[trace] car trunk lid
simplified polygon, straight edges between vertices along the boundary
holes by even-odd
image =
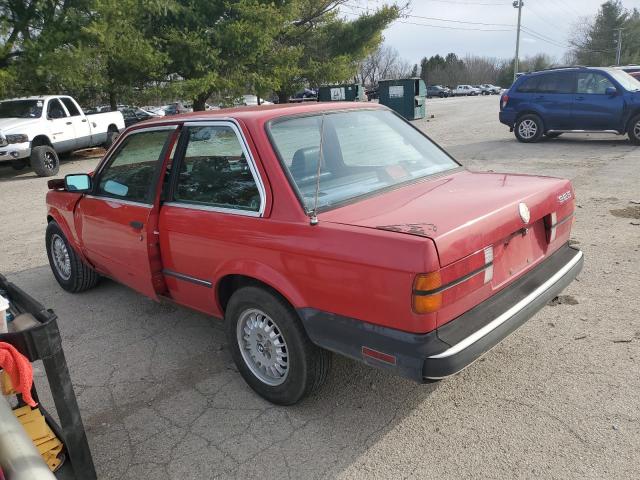
[[[464,170],[437,178],[430,178],[389,191],[322,213],[319,220],[391,231],[430,238],[436,245],[442,268],[489,246],[499,250],[495,256],[496,282],[504,281],[536,262],[547,253],[548,238],[545,233],[553,212],[558,220],[573,212],[573,192],[569,181],[555,178],[493,173],[475,173]],[[522,218],[528,209],[530,219]]]

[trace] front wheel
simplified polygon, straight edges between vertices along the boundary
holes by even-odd
[[[292,405],[319,388],[324,381],[330,368],[331,356],[329,352],[314,345],[308,337],[295,311],[281,298],[267,290],[256,286],[248,286],[237,290],[230,299],[225,314],[225,327],[232,356],[242,376],[252,389],[272,403],[283,405]]]
[[[519,118],[516,122],[514,132],[516,137],[520,142],[527,143],[533,143],[539,141],[543,134],[543,126],[542,121],[538,115],[532,114],[527,114]]]
[[[634,145],[640,145],[640,115],[636,115],[636,116],[632,118],[630,122],[628,127],[627,132],[630,142]]]
[[[32,148],[30,157],[31,165],[38,176],[45,177],[56,175],[58,173],[60,164],[58,156],[53,148],[47,145],[43,145]]]
[[[63,289],[73,293],[81,292],[92,288],[97,284],[99,277],[97,273],[80,258],[69,244],[62,230],[56,222],[53,221],[48,224],[45,235],[46,241],[46,249],[51,269],[57,281]]]

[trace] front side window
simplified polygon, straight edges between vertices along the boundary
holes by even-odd
[[[56,119],[63,118],[67,116],[62,105],[58,99],[53,99],[49,101],[47,110],[47,114],[48,118],[52,119]]]
[[[101,172],[96,194],[103,196],[137,202],[150,203],[153,180],[162,151],[173,131],[172,129],[134,133],[125,138],[115,154],[110,158],[109,162]]]
[[[604,74],[597,72],[578,72],[577,91],[578,94],[605,94],[607,88],[615,88],[612,82]]]
[[[174,200],[179,202],[224,209],[260,212],[261,198],[257,184],[239,139],[234,130],[228,126],[195,126],[186,128],[185,133],[188,137],[187,147],[183,158],[178,167],[178,177],[174,195]]]
[[[384,110],[359,110],[350,112],[328,113],[302,117],[292,117],[270,123],[269,130],[274,147],[300,195],[307,210],[312,210],[317,204],[318,208],[327,208],[351,199],[410,181],[458,167],[457,163],[426,137],[392,112]],[[322,158],[320,158],[320,141],[322,131]]]

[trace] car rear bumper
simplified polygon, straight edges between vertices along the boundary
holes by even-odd
[[[508,126],[511,128],[513,127],[515,123],[515,119],[516,115],[515,111],[503,110],[502,109],[499,113],[499,121],[503,124]]]
[[[436,380],[457,373],[476,360],[523,324],[574,280],[583,267],[583,253],[566,245],[524,276],[485,301],[454,320],[427,334],[415,334],[373,325],[357,320],[309,308],[298,309],[309,337],[316,345],[371,365],[389,370],[399,375],[419,381]]]

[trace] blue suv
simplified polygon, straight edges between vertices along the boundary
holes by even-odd
[[[546,70],[520,76],[501,98],[499,118],[501,123],[507,125],[519,141],[527,143],[539,141],[542,137],[553,138],[565,133],[605,132],[619,134],[628,134],[631,144],[640,145],[640,82],[624,72],[613,68],[573,67]]]

